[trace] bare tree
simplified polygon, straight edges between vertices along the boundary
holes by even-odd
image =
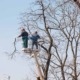
[[[31,10],[27,12],[21,14],[21,26],[25,27],[31,35],[33,31],[38,31],[41,37],[44,39],[42,43],[40,41],[39,44],[40,48],[41,46],[41,51],[39,55],[40,56],[37,56],[39,63],[40,64],[42,68],[43,80],[74,80],[78,80],[80,75],[80,71],[79,64],[80,66],[79,60],[80,56],[79,55],[80,49],[79,44],[80,46],[80,19],[79,21],[80,14],[79,16],[80,12],[79,9],[76,7],[72,1],[60,0],[61,1],[53,0],[35,0],[35,3],[33,4]],[[36,4],[36,8],[35,6]],[[16,51],[16,48],[15,49]]]

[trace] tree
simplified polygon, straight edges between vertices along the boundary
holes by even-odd
[[[64,1],[60,0],[60,2],[58,1],[56,5],[56,1],[52,0],[36,0],[34,4],[37,6],[35,8],[35,6],[28,12],[23,13],[21,19],[21,25],[26,28],[31,35],[32,33],[32,32],[37,30],[44,39],[42,43],[40,41],[39,46],[40,46],[42,51],[38,57],[37,55],[38,61],[39,59],[39,64],[43,66],[41,66],[42,68],[43,80],[74,80],[78,80],[80,75],[79,68],[80,63],[79,62],[79,52],[80,32],[80,22],[79,17],[80,12],[78,8],[74,5],[72,1]]]

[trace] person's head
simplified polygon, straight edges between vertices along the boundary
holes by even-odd
[[[26,30],[23,28],[21,28],[22,33],[24,31]]]

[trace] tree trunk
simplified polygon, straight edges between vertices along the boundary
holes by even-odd
[[[77,77],[77,73],[76,70],[77,72],[76,66],[77,68],[76,61],[76,57],[74,55],[74,80],[78,80]]]
[[[63,65],[62,67],[61,65],[61,72],[63,80],[65,80],[64,69]]]
[[[49,52],[48,58],[45,69],[46,69],[44,72],[44,80],[47,80],[48,72],[49,67],[50,63],[51,55]]]

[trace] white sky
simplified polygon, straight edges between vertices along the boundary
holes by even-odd
[[[31,5],[30,3],[32,3],[34,1],[36,0],[0,0],[0,80],[1,80],[1,77],[2,79],[4,74],[7,75],[11,76],[11,80],[22,80],[26,78],[26,76],[30,76],[31,78],[30,73],[29,61],[26,60],[28,59],[24,59],[20,57],[22,56],[18,55],[13,59],[12,60],[3,52],[9,52],[9,53],[13,51],[14,47],[13,49],[13,42],[15,37],[18,36],[19,30],[17,29],[21,26],[18,24],[20,22],[18,18],[20,18],[20,13],[23,12],[27,11],[28,9]],[[19,43],[18,44],[18,49],[20,49],[19,51],[21,51],[21,42]]]

